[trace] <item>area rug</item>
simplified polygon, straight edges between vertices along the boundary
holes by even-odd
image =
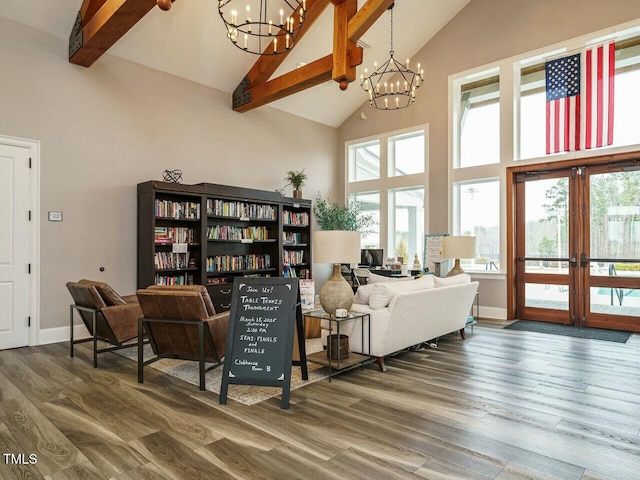
[[[561,335],[574,337],[592,339],[622,343],[626,343],[632,333],[604,329],[590,328],[583,328],[567,325],[546,322],[522,320],[519,320],[503,328],[522,331],[527,331],[557,335]]]
[[[199,386],[199,371],[197,362],[171,359],[162,359],[151,364],[147,368],[153,368],[180,379],[195,386]],[[246,405],[251,405],[282,394],[282,388],[231,384],[228,389],[228,398],[235,400]],[[306,385],[310,384],[328,377],[328,369],[317,364],[308,363],[308,380],[302,380],[301,376],[300,367],[292,366],[291,391]],[[205,384],[206,390],[219,394],[223,369],[222,365],[206,373],[205,378]],[[306,340],[306,350],[307,354],[315,353],[323,349],[320,338]],[[113,352],[137,362],[137,346]],[[150,345],[146,344],[144,348],[144,359],[148,360],[154,356]],[[211,364],[206,364],[207,368]]]

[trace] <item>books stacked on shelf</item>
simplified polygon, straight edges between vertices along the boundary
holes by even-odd
[[[277,207],[272,205],[242,202],[236,201],[228,201],[217,199],[207,199],[207,214],[211,216],[217,216],[252,219],[273,220],[277,220]]]
[[[309,226],[309,212],[295,212],[284,210],[283,213],[283,225],[304,226]]]
[[[155,274],[155,285],[163,285],[167,286],[172,285],[194,285],[194,276],[191,274],[185,274],[178,275],[165,275]]]
[[[310,273],[309,269],[305,268],[300,268],[298,272],[298,277],[302,279],[310,279]]]
[[[227,283],[227,281],[226,277],[209,277],[206,282],[208,285],[225,284]]]
[[[184,227],[169,227],[155,226],[155,244],[163,245],[177,243],[195,243],[195,229]]]
[[[207,238],[210,240],[268,240],[269,232],[265,226],[259,226],[239,227],[220,225],[209,227],[207,227]]]
[[[187,268],[189,264],[189,252],[183,253],[161,252],[156,252],[154,255],[155,268],[159,270],[166,269],[176,269]]]
[[[284,266],[283,273],[283,277],[286,278],[297,278],[297,274],[294,268],[292,268],[290,264],[285,264]]]
[[[297,232],[283,232],[283,241],[285,245],[292,245],[301,244],[302,242],[302,237],[301,233]]]
[[[297,273],[295,269],[289,264],[284,263],[283,273],[283,277],[286,278],[297,278]]]
[[[155,204],[155,216],[161,218],[184,219],[196,220],[200,218],[200,203],[181,201],[173,201],[156,199]]]
[[[249,270],[259,270],[269,268],[271,265],[270,254],[261,254],[259,255],[253,254],[251,255],[245,255],[233,256],[227,255],[208,257],[206,271],[210,273],[215,272],[223,272]]]
[[[283,264],[298,265],[304,263],[304,250],[283,250]]]

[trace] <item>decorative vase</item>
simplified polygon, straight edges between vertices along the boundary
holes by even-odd
[[[293,192],[293,198],[302,198],[302,190],[298,189],[294,189]]]
[[[349,311],[352,305],[354,298],[352,287],[347,282],[341,274],[341,264],[334,264],[332,276],[325,282],[320,291],[319,301],[324,311],[330,314],[335,314],[337,309],[344,309]]]

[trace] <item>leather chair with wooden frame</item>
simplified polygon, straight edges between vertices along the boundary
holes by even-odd
[[[138,381],[143,384],[143,367],[162,358],[168,358],[199,361],[199,389],[205,391],[205,372],[221,365],[225,352],[229,321],[229,312],[216,313],[206,288],[200,285],[190,286],[152,286],[145,289],[138,290],[137,294],[143,314],[138,325],[139,348],[138,353]],[[145,331],[149,339],[155,357],[145,361],[143,357],[142,339]],[[213,365],[205,369],[205,363],[213,363]]]
[[[74,358],[74,344],[93,341],[93,364],[96,369],[98,365],[98,354],[133,346],[137,343],[130,341],[137,339],[138,330],[137,329],[138,319],[143,315],[135,295],[125,296],[120,297],[107,283],[83,279],[78,282],[68,282],[66,285],[75,303],[70,305],[70,356]],[[74,340],[74,311],[77,311],[91,336],[89,338]],[[98,348],[98,340],[100,340],[113,346],[105,348]]]

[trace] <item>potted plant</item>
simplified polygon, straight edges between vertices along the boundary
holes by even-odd
[[[373,222],[373,216],[366,214],[362,214],[362,207],[359,202],[351,201],[344,206],[340,206],[324,199],[318,194],[313,210],[320,229],[314,233],[314,261],[318,263],[329,263],[333,265],[333,272],[331,277],[325,282],[320,291],[320,302],[325,312],[335,315],[337,310],[350,310],[353,300],[353,290],[341,274],[341,264],[349,264],[358,263],[360,259],[360,252],[361,234],[367,234]]]
[[[307,176],[304,169],[300,171],[292,170],[288,171],[285,179],[287,182],[287,186],[290,185],[294,188],[293,193],[293,198],[302,198],[302,192],[301,188],[304,186]]]

